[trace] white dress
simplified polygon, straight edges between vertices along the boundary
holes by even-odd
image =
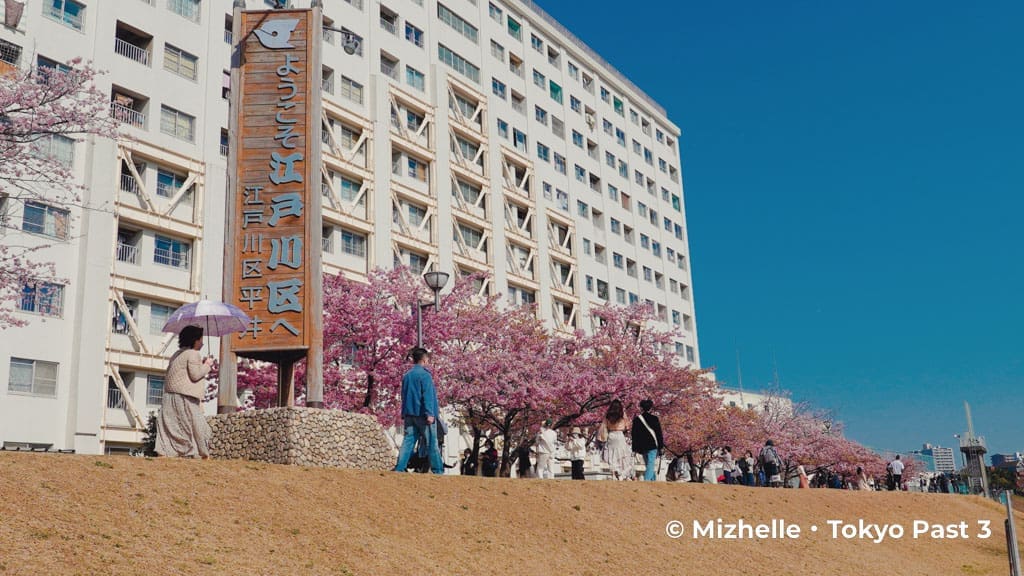
[[[626,442],[624,431],[609,431],[607,443],[605,449],[607,462],[611,470],[614,479],[619,480],[632,480],[634,476],[635,464],[631,448]]]

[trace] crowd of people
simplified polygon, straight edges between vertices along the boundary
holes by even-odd
[[[515,452],[516,473],[519,478],[557,478],[565,460],[570,463],[570,478],[584,481],[587,459],[591,461],[592,469],[620,481],[641,479],[636,472],[642,466],[644,482],[659,479],[661,462],[667,458],[661,422],[653,411],[654,404],[650,399],[640,402],[638,413],[630,420],[621,401],[612,400],[593,438],[576,426],[561,440],[550,419],[542,422],[534,440],[520,443]],[[898,455],[888,465],[885,479],[870,478],[860,466],[852,479],[825,468],[808,471],[796,465],[796,475],[790,478],[775,443],[769,438],[756,456],[749,449],[737,457],[729,445],[715,452],[716,467],[705,465],[705,469],[721,472],[710,480],[694,463],[691,455],[672,455],[664,476],[667,481],[711,481],[748,486],[781,487],[794,479],[800,488],[845,488],[861,490],[906,490],[903,476],[906,466]],[[179,334],[179,351],[170,359],[161,412],[158,421],[155,449],[161,455],[175,457],[209,457],[210,430],[199,405],[213,363],[199,354],[203,332],[201,328],[189,326]],[[410,354],[413,365],[403,377],[401,392],[402,398],[403,440],[394,470],[439,474],[456,465],[443,462],[442,450],[448,430],[440,412],[436,388],[428,367],[429,351],[417,347]],[[493,440],[486,439],[478,455],[466,448],[459,466],[461,475],[493,477],[499,476],[500,456]],[[958,487],[944,475],[930,480],[922,478],[921,491],[942,492],[958,491]]]

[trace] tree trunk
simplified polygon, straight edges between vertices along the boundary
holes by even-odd
[[[364,399],[363,408],[370,408],[372,404],[373,397],[375,384],[374,376],[371,374],[367,374],[367,387],[366,394]]]
[[[473,441],[470,458],[478,465],[474,468],[476,476],[481,476],[479,452],[482,433],[478,427],[474,426],[472,427]]]

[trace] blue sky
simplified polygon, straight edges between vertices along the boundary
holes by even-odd
[[[925,441],[949,446],[965,425],[962,402],[971,401],[977,431],[987,437],[991,452],[1024,451],[1024,356],[1021,248],[1024,244],[1024,43],[1019,39],[1024,3],[1017,1],[958,2],[946,1],[647,1],[623,13],[621,1],[541,0],[540,4],[658,101],[682,129],[682,160],[700,344],[704,365],[717,365],[719,378],[736,384],[736,348],[741,352],[745,388],[760,388],[771,383],[773,351],[783,387],[822,407],[836,410],[852,437],[877,448],[914,449]]]

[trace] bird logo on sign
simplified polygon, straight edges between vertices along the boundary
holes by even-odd
[[[268,49],[275,49],[294,48],[294,45],[290,43],[290,38],[291,34],[299,23],[299,19],[275,19],[266,22],[253,32],[261,44]]]

